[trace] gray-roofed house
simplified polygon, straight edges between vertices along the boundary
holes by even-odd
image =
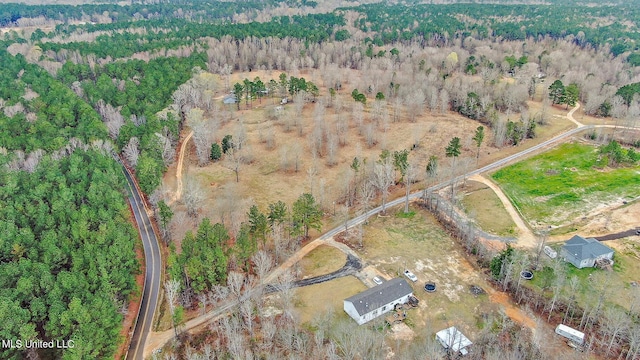
[[[381,315],[394,309],[394,305],[406,303],[413,292],[411,287],[403,278],[395,278],[348,298],[344,300],[344,311],[356,321],[360,325],[361,325]]]
[[[612,260],[614,252],[612,249],[604,245],[597,240],[592,238],[585,238],[575,235],[562,246],[560,254],[563,259],[569,262],[578,268],[591,267],[595,267],[596,260],[606,258]]]

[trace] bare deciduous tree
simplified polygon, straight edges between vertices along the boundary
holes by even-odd
[[[448,111],[450,107],[449,103],[450,99],[448,91],[446,89],[442,89],[440,93],[440,113],[445,115]]]
[[[377,132],[375,129],[373,124],[365,124],[363,133],[367,147],[370,148],[376,145],[378,141],[377,138]]]
[[[613,307],[607,307],[605,311],[605,316],[604,316],[606,320],[601,328],[604,332],[605,338],[610,338],[607,349],[607,355],[611,354],[611,351],[616,343],[620,335],[624,334],[629,327],[631,323],[630,319],[624,311],[620,309]]]
[[[251,258],[254,264],[258,278],[261,283],[264,278],[273,265],[273,260],[271,256],[264,250],[260,250],[254,254]]]
[[[98,113],[101,115],[103,121],[107,127],[110,137],[115,140],[118,137],[120,129],[125,123],[124,117],[120,114],[119,110],[113,107],[109,104],[106,104],[103,100],[99,100],[96,105]]]
[[[137,165],[138,158],[140,154],[139,149],[139,141],[137,137],[131,137],[129,141],[125,146],[122,151],[125,158],[129,163],[132,167],[136,167]]]
[[[372,181],[377,190],[381,193],[382,199],[382,213],[386,215],[386,209],[385,207],[388,194],[389,188],[393,183],[394,179],[394,172],[393,165],[389,157],[386,160],[375,164],[372,179]]]
[[[205,292],[202,292],[197,295],[198,302],[201,309],[201,315],[204,315],[206,312],[207,301],[209,297],[209,294]]]
[[[227,276],[227,285],[230,293],[234,295],[239,302],[242,294],[242,290],[245,279],[244,274],[236,271],[231,271]]]
[[[188,216],[196,217],[205,199],[204,191],[197,179],[190,175],[186,175],[183,181],[183,185],[182,202],[186,205]]]
[[[415,122],[417,115],[423,111],[424,106],[426,98],[425,94],[422,90],[418,88],[408,93],[405,101],[411,122]]]
[[[158,138],[158,140],[162,149],[162,156],[163,162],[165,166],[169,166],[173,161],[175,157],[175,150],[171,143],[171,141],[168,135],[164,135],[159,133],[154,133]]]
[[[327,132],[327,138],[326,142],[327,164],[329,166],[333,166],[337,164],[338,141],[337,136],[331,132]]]
[[[210,157],[210,153],[213,140],[213,135],[215,130],[212,122],[205,119],[203,109],[195,108],[190,110],[187,116],[187,121],[193,132],[193,138],[196,149],[196,154],[198,158],[198,163],[201,167],[209,163]]]
[[[165,293],[167,297],[167,301],[172,319],[174,318],[176,308],[177,304],[177,300],[180,287],[180,283],[176,280],[169,280],[165,282]],[[173,324],[177,337],[177,331],[175,321]]]

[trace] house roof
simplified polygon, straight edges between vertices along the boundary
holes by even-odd
[[[586,259],[595,258],[606,254],[613,253],[612,249],[604,245],[597,240],[592,238],[584,238],[578,235],[575,235],[564,244],[563,248],[567,253],[572,254],[581,261]]]
[[[446,344],[447,347],[456,352],[461,350],[468,346],[472,345],[472,342],[461,332],[456,328],[452,326],[446,329],[440,331],[436,333],[436,336],[443,345]]]
[[[226,96],[225,96],[223,100],[223,103],[226,104],[234,104],[238,101],[237,100],[235,96],[236,95],[230,94]]]
[[[344,300],[352,303],[360,316],[361,316],[402,297],[413,293],[413,291],[410,285],[403,278],[395,278],[350,297]]]

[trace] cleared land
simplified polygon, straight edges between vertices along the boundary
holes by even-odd
[[[500,186],[533,227],[543,224],[557,226],[565,225],[596,211],[640,196],[640,167],[624,168],[599,168],[598,151],[595,147],[578,143],[567,143],[547,152],[495,172],[492,177]]]
[[[296,289],[296,294],[295,307],[300,318],[301,323],[308,323],[312,322],[314,318],[323,314],[329,311],[342,315],[343,313],[343,300],[348,297],[365,290],[367,287],[359,280],[352,276],[346,276],[326,282]],[[348,317],[345,312],[344,317]]]
[[[341,251],[331,246],[321,245],[312,251],[299,262],[302,274],[302,278],[308,278],[323,275],[338,270],[345,265],[346,255]]]
[[[296,115],[298,104],[288,103],[276,114],[279,97],[254,101],[249,110],[243,100],[239,112],[234,105],[222,105],[221,111],[231,118],[223,121],[213,137],[219,142],[226,134],[246,133],[247,147],[254,158],[251,163],[242,165],[239,172],[239,183],[235,184],[235,174],[224,160],[201,167],[197,165],[193,141],[188,144],[183,173],[185,177],[194,177],[204,187],[207,199],[200,212],[200,217],[209,217],[215,221],[221,221],[220,214],[228,213],[230,202],[236,207],[248,209],[248,204],[254,203],[264,210],[268,204],[280,200],[290,205],[302,192],[312,192],[327,214],[334,214],[335,200],[340,211],[341,194],[345,194],[345,185],[354,174],[350,167],[355,156],[371,163],[377,159],[382,149],[394,150],[411,148],[415,144],[419,145],[410,154],[410,160],[417,163],[419,169],[424,169],[430,155],[438,155],[441,180],[450,176],[450,160],[444,155],[444,149],[451,138],[458,135],[462,140],[463,150],[457,165],[458,172],[474,168],[476,148],[471,139],[479,123],[452,112],[442,113],[425,110],[416,115],[414,122],[408,121],[409,115],[403,108],[395,122],[391,100],[383,108],[383,120],[377,119],[373,105],[368,103],[362,114],[362,125],[356,119],[358,112],[353,111],[354,102],[349,93],[349,77],[344,79],[343,90],[332,101],[327,98],[328,91],[315,71],[302,71],[297,75],[318,84],[321,95],[317,102],[304,105],[300,115]],[[309,148],[311,139],[318,131],[316,118],[321,118],[325,128],[321,132],[325,134],[333,133],[339,123],[346,123],[346,131],[334,136],[344,137],[344,143],[337,146],[335,156],[331,161],[326,146],[315,159]],[[522,146],[499,149],[493,146],[493,133],[487,128],[485,140],[481,148],[478,166],[485,165],[500,158],[522,150]],[[537,128],[538,137],[527,141],[527,147],[575,126],[565,118],[550,117],[548,124]],[[229,83],[241,82],[245,77],[253,78],[258,75],[263,81],[278,77],[279,71],[255,71],[251,73],[233,73]],[[165,189],[175,191],[176,163],[169,168],[164,178]],[[182,224],[175,233],[175,238],[181,238],[188,225]],[[532,114],[539,112],[539,102],[528,102]],[[423,186],[424,174],[420,171],[418,184],[412,185],[413,190]],[[562,109],[550,108],[550,115],[567,113]],[[184,208],[179,202],[175,204],[175,213],[182,213]],[[332,105],[324,109],[317,104],[330,101]],[[373,134],[373,144],[367,144],[368,134]],[[227,199],[245,199],[242,204]],[[242,217],[244,210],[235,215]],[[215,94],[220,98],[224,91]],[[205,112],[205,117],[214,116]]]
[[[448,324],[454,324],[469,332],[477,331],[478,317],[497,311],[498,307],[491,303],[487,295],[475,296],[470,293],[469,286],[476,285],[485,289],[489,288],[482,275],[467,261],[458,245],[445,233],[437,222],[428,212],[414,207],[415,215],[409,218],[403,218],[394,216],[374,218],[365,228],[363,256],[373,265],[390,278],[400,276],[405,268],[410,270],[418,277],[418,281],[412,284],[414,292],[421,302],[419,309],[410,311],[408,315],[410,322],[420,329],[428,325],[434,329],[444,328]],[[436,282],[437,288],[436,293],[426,293],[423,288],[426,281]]]
[[[640,237],[636,236],[623,239],[605,242],[605,244],[615,250],[613,271],[609,271],[590,268],[579,269],[566,262],[564,268],[567,280],[575,276],[579,281],[575,293],[579,295],[576,299],[580,306],[589,308],[593,306],[595,300],[602,294],[606,303],[617,305],[625,309],[640,305],[638,301],[640,294],[640,286],[633,286],[632,281],[640,285]],[[526,284],[541,292],[544,287],[549,294],[552,290],[550,287],[554,276],[550,268],[546,268],[542,271],[537,272],[533,280]],[[566,284],[562,294],[567,298],[572,293]],[[543,261],[546,266],[550,263],[550,259],[543,255]],[[552,245],[556,250],[560,250],[562,244]]]
[[[479,182],[473,181],[467,181],[466,185],[462,190],[462,196],[461,203],[466,214],[475,220],[476,224],[485,231],[496,235],[505,236],[516,236],[518,233],[514,222],[505,209],[500,200],[493,190],[487,186]]]

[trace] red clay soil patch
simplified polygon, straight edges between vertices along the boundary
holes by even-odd
[[[519,308],[512,304],[509,296],[507,293],[496,291],[492,289],[490,292],[490,298],[492,302],[502,305],[507,316],[516,322],[526,326],[531,329],[536,329],[536,324],[535,320],[530,317]]]

